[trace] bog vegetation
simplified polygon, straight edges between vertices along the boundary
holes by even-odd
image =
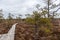
[[[53,9],[57,7],[60,6],[59,4],[57,5],[56,4],[52,4],[52,0],[48,0],[48,1],[46,1],[44,0],[44,1],[48,5],[48,7],[40,8],[40,5],[39,4],[36,5],[37,10],[36,11],[33,11],[33,13],[32,14],[26,14],[26,18],[24,19],[21,18],[22,15],[19,14],[16,18],[15,20],[20,22],[26,23],[26,25],[35,25],[34,28],[31,28],[31,29],[35,30],[35,34],[34,35],[36,37],[36,39],[38,39],[37,37],[39,37],[39,40],[42,40],[41,38],[43,38],[44,40],[46,39],[46,40],[60,40],[60,32],[57,31],[54,31],[54,27],[52,21],[53,19],[55,19],[56,16],[60,15],[56,13],[60,9],[59,7],[58,9],[52,12],[53,13],[49,12],[49,10]],[[4,19],[2,14],[2,16],[0,15],[0,23],[2,22],[2,20],[6,20],[8,22],[9,25],[12,21],[11,20],[15,19],[13,17],[14,15],[10,13],[9,14],[8,16],[7,19]],[[36,37],[36,35],[39,35]],[[28,40],[27,38],[26,40]],[[45,39],[44,39],[45,36]],[[57,30],[59,30],[57,29]],[[38,33],[36,34],[36,33]],[[17,19],[17,20],[16,19]],[[23,24],[24,25],[24,24]],[[29,26],[30,27],[30,26]],[[33,39],[32,40],[33,40]]]

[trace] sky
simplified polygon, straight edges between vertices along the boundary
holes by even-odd
[[[34,8],[36,4],[41,4],[41,7],[45,6],[44,3],[41,3],[44,1],[40,0],[0,0],[0,9],[4,10],[3,11],[4,17],[6,18],[9,12],[10,13],[16,15],[22,14],[24,19],[25,16],[24,15],[28,13],[30,13],[34,10],[36,9]],[[59,0],[56,2],[55,3],[59,2]]]

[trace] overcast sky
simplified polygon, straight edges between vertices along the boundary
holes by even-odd
[[[25,15],[23,14],[31,13],[33,11],[36,4],[41,4],[41,7],[44,6],[44,3],[42,3],[42,0],[0,0],[0,9],[4,10],[3,11],[3,14],[5,14],[4,17],[6,17],[8,13],[11,13],[17,15],[15,14],[20,14]],[[58,1],[56,3],[60,1],[58,0]]]

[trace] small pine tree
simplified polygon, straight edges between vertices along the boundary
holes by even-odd
[[[12,16],[11,12],[10,14],[9,12],[8,17],[7,19],[10,19],[8,20],[13,19]]]

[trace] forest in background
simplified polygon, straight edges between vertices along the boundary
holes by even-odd
[[[21,18],[22,16],[21,14],[17,16],[15,19],[13,18],[14,15],[10,13],[8,15],[7,19],[4,18],[2,13],[0,13],[0,24],[1,26],[0,26],[2,28],[0,33],[4,33],[4,32],[6,33],[7,32],[7,30],[9,30],[12,24],[14,24],[14,23],[18,23],[17,27],[16,27],[16,37],[15,40],[19,39],[18,40],[60,40],[60,29],[59,29],[60,27],[57,25],[54,26],[53,23],[54,22],[54,19],[57,19],[58,20],[57,18],[55,18],[57,16],[60,15],[57,12],[60,9],[60,7],[54,11],[53,12],[49,10],[56,8],[56,7],[60,6],[60,4],[57,5],[57,4],[53,4],[52,0],[44,1],[47,5],[46,7],[43,8],[40,8],[40,4],[38,4],[36,5],[36,10],[33,11],[32,14],[27,14],[25,15],[27,17],[23,19]],[[4,26],[6,26],[4,27]],[[8,29],[6,30],[6,29]],[[6,32],[5,31],[6,30]],[[58,23],[59,24],[59,23]],[[55,26],[56,26],[56,27]],[[2,32],[3,31],[3,32]]]

